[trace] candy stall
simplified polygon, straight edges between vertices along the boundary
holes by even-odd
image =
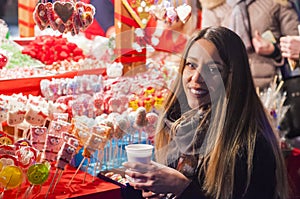
[[[96,10],[92,4],[74,0],[62,0],[58,1],[19,1],[19,20],[20,38],[9,39],[5,37],[7,31],[5,23],[1,23],[0,68],[0,185],[1,189],[0,198],[121,198],[138,198],[140,193],[129,187],[121,164],[127,160],[125,147],[133,143],[153,145],[156,124],[163,102],[176,75],[177,65],[166,61],[161,57],[147,58],[147,51],[155,50],[156,36],[149,40],[145,39],[146,27],[150,26],[152,20],[160,20],[172,23],[177,20],[188,20],[188,15],[183,19],[180,9],[188,7],[184,4],[175,6],[162,1],[115,1],[115,20],[116,34],[110,38],[96,37],[92,39],[85,38],[83,33],[93,21]]]

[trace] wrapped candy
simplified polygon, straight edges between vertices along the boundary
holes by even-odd
[[[147,112],[148,112],[152,111],[154,103],[153,99],[150,97],[146,97],[143,101],[143,107],[145,107],[146,111]]]
[[[8,113],[7,122],[8,120],[8,125],[13,126],[19,124],[23,122],[25,118],[26,111],[22,110],[17,110],[13,111],[9,111]]]
[[[7,119],[7,123],[9,126],[13,126],[14,131],[12,132],[5,132],[7,133],[11,133],[13,137],[14,135],[14,140],[16,140],[21,137],[26,137],[26,135],[23,135],[24,129],[25,130],[30,126],[23,123],[23,122],[25,118],[26,111],[20,109],[18,110],[19,109],[12,111],[8,111]],[[22,125],[20,124],[24,124],[24,125],[23,131],[19,131],[19,129],[18,128]]]
[[[56,121],[60,120],[66,122],[68,121],[68,117],[69,117],[68,113],[53,113],[53,120]]]
[[[66,165],[69,164],[73,157],[75,153],[76,149],[74,146],[66,142],[64,142],[61,149],[58,154],[57,160],[55,165],[56,169],[56,171],[53,177],[48,189],[47,194],[48,196],[49,191],[51,191],[52,186],[55,180],[56,179],[56,181],[53,187],[52,192],[54,191],[57,184],[60,180]],[[58,177],[57,180],[56,177],[59,171],[60,172]]]
[[[165,19],[167,23],[171,25],[172,24],[175,22],[177,22],[179,19],[176,11],[174,7],[168,7],[170,8],[166,8],[166,19]]]
[[[62,137],[62,132],[69,132],[69,131],[71,128],[71,123],[70,123],[60,120],[56,121],[53,121],[51,122],[49,128],[49,132],[47,133],[51,134],[61,137]]]
[[[42,111],[35,108],[32,107],[34,106],[30,106],[29,110],[27,110],[25,116],[24,116],[26,121],[30,124],[34,126],[40,126],[44,125],[45,121],[48,116],[47,114],[46,114]]]
[[[161,20],[166,22],[170,24],[171,25],[179,20],[183,23],[186,23],[190,18],[192,9],[190,5],[188,5],[185,3],[177,7],[173,7],[169,1],[165,0],[163,0],[160,4],[152,6],[150,10],[150,12],[157,20]]]
[[[47,128],[45,127],[40,127],[32,126],[30,129],[30,135],[32,144],[34,148],[35,148],[41,153],[43,152],[46,138],[47,132]]]
[[[136,110],[136,114],[135,125],[138,127],[142,127],[146,126],[148,122],[146,116],[147,113],[145,107],[140,107]]]
[[[148,141],[152,144],[154,144],[154,139],[156,127],[157,122],[158,118],[158,115],[156,113],[152,112],[151,113],[147,113],[146,116],[148,122],[147,126],[145,126],[144,130],[147,134],[148,138]]]
[[[155,112],[160,113],[162,111],[163,107],[164,98],[162,94],[159,94],[155,96],[154,104]]]
[[[132,95],[129,99],[129,109],[130,107],[133,111],[137,110],[138,106],[139,108],[138,101],[137,97],[133,96]]]
[[[22,146],[24,147],[20,147],[16,152],[16,154],[18,158],[19,162],[19,166],[25,169],[27,169],[30,165],[36,161],[37,156],[37,152],[33,147],[29,146]]]
[[[2,126],[2,122],[6,121],[7,119],[8,108],[5,106],[7,106],[4,102],[0,102],[0,131],[3,131]]]
[[[106,145],[107,138],[93,133],[91,133],[84,145],[84,149],[82,154],[84,158],[82,160],[80,164],[75,173],[71,179],[68,185],[69,186],[70,186],[74,178],[81,167],[83,163],[87,158],[89,162],[91,157],[97,150],[102,149],[104,149],[105,143]],[[84,178],[83,183],[85,180]]]
[[[111,97],[108,102],[109,108],[109,112],[116,112],[120,113],[120,109],[122,101],[121,103],[121,100],[117,97]]]
[[[47,134],[46,139],[46,143],[44,149],[44,155],[43,159],[48,161],[51,162],[55,161],[57,157],[57,155],[63,143],[63,139],[62,138],[55,135],[49,134]]]

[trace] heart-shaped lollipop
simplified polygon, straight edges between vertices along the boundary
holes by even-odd
[[[74,7],[71,3],[67,2],[63,3],[57,1],[53,4],[55,13],[59,16],[64,23],[65,23],[70,19],[74,12]]]

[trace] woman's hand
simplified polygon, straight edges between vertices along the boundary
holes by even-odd
[[[280,48],[282,52],[282,56],[293,60],[298,61],[300,52],[300,36],[285,36],[280,38]]]
[[[166,198],[166,194],[157,194],[153,192],[149,191],[143,191],[142,194],[143,197],[147,199],[164,199]]]
[[[145,164],[134,162],[127,162],[122,165],[127,169],[125,174],[134,180],[130,182],[130,185],[137,189],[143,190],[143,196],[147,198],[157,198],[161,197],[165,194],[172,193],[178,196],[184,191],[191,181],[183,175],[183,174],[176,170],[166,166],[159,164],[155,162],[151,162],[150,164]]]
[[[266,56],[270,55],[274,52],[275,48],[272,42],[268,41],[261,36],[258,31],[255,31],[255,33],[252,39],[253,46],[257,54]]]

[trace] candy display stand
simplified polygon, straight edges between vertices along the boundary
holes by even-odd
[[[136,8],[137,4],[141,3],[141,1],[131,1],[123,0],[121,1],[115,1],[115,17],[116,39],[116,48],[117,60],[123,64],[123,74],[129,75],[133,75],[139,72],[144,72],[146,69],[146,48],[139,52],[132,48],[132,44],[135,39],[135,34],[134,32],[136,28],[145,28],[147,24],[141,24],[141,18],[137,15]]]
[[[44,79],[61,78],[72,78],[77,75],[78,75],[79,71],[71,71],[61,74],[53,75],[49,76],[37,77],[32,77],[15,79],[1,80],[0,83],[0,93],[3,94],[7,95],[11,95],[15,93],[22,93],[25,95],[29,95],[29,94],[37,96],[41,95],[40,82],[40,81]],[[96,69],[80,71],[81,74],[97,74],[97,75],[101,74],[105,74],[105,69],[101,68],[97,69]]]
[[[94,178],[90,175],[85,175],[85,172],[79,171],[76,178],[69,187],[66,186],[70,180],[76,169],[76,168],[72,167],[68,165],[65,170],[53,193],[48,194],[47,198],[51,199],[70,198],[92,199],[95,198],[105,198],[122,199],[120,186],[117,185],[99,178],[92,179]],[[44,199],[47,193],[49,185],[53,176],[55,171],[55,167],[53,166],[50,173],[48,181],[41,188],[35,187],[32,191],[32,196],[37,199]],[[7,199],[12,197],[17,198],[23,198],[26,188],[26,186],[20,188],[6,191],[4,195],[4,199]],[[83,184],[82,180],[84,176],[86,176],[86,182]]]

